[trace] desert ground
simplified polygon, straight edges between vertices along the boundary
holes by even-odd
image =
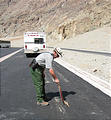
[[[79,35],[75,37],[68,40],[64,40],[59,42],[53,43],[48,43],[49,46],[58,47],[62,48],[63,50],[64,55],[63,56],[61,59],[76,67],[81,69],[96,76],[109,83],[111,83],[111,41],[111,28],[109,27],[104,27],[90,32],[84,33],[86,34]]]

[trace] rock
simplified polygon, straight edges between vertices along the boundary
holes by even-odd
[[[1,29],[6,28],[4,32],[0,32],[0,36],[4,37],[5,36],[5,31],[8,31],[9,28],[11,30],[8,34],[9,36],[14,35],[14,36],[18,35],[22,36],[25,31],[30,31],[34,30],[39,31],[43,29],[47,33],[51,33],[53,34],[48,34],[48,38],[60,41],[60,39],[62,40],[73,37],[74,36],[80,34],[82,34],[106,25],[111,25],[111,13],[110,15],[111,7],[111,1],[109,0],[66,0],[68,1],[61,0],[63,1],[57,0],[46,0],[42,1],[38,0],[29,0],[27,3],[26,0],[10,0],[12,1],[8,0],[10,3],[8,7],[7,5],[7,1],[5,0],[1,0],[0,3],[0,24],[1,22],[0,27]],[[16,32],[13,28],[13,24],[16,24]],[[7,23],[12,23],[8,25],[10,26],[8,27],[7,28]],[[39,2],[39,4],[36,3]],[[60,6],[63,5],[62,7]]]
[[[97,69],[96,69],[94,70],[93,71],[93,72],[97,72]]]

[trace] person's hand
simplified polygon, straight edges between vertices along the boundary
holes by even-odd
[[[57,85],[58,84],[60,83],[59,79],[56,78],[54,81]]]

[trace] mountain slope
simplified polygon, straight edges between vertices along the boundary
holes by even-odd
[[[111,1],[109,0],[27,0],[1,0],[0,3],[0,29],[1,29],[0,33],[0,37],[16,36],[23,35],[24,32],[29,31],[45,31],[47,35],[48,39],[53,40],[51,39],[58,40],[62,40],[66,38],[69,38],[78,34],[82,34],[82,33],[90,31],[99,27],[101,27],[105,25],[111,25]]]

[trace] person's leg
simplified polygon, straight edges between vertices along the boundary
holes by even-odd
[[[45,71],[42,72],[43,84],[43,90],[42,88],[43,98],[45,95],[45,77],[43,72]]]
[[[31,68],[32,79],[36,90],[36,94],[37,100],[38,102],[42,102],[43,100],[43,80],[41,71],[37,70],[37,68],[34,72]]]
[[[42,71],[38,69],[37,68],[34,72],[31,68],[32,79],[36,90],[37,104],[38,105],[47,106],[48,104],[48,102],[45,102],[43,96],[44,98],[43,87],[43,80]]]

